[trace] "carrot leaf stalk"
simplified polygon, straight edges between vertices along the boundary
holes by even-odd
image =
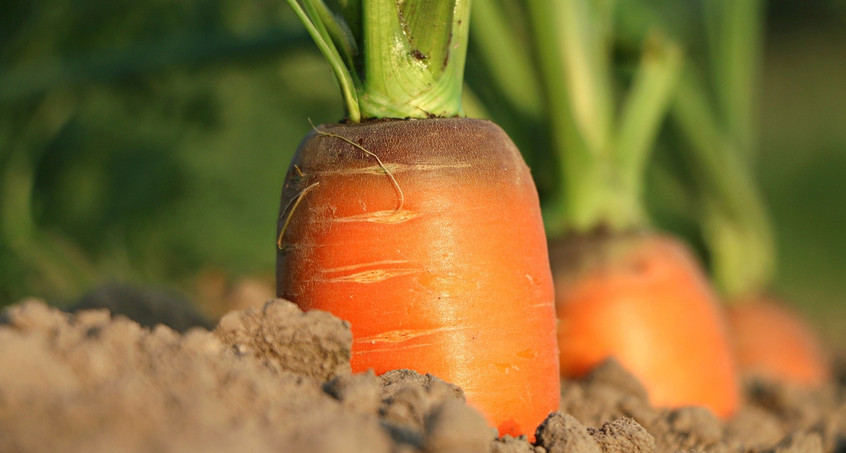
[[[745,295],[766,288],[773,278],[775,258],[775,243],[769,217],[760,194],[751,177],[751,173],[740,142],[728,135],[719,123],[717,113],[705,94],[705,88],[692,69],[688,68],[679,87],[673,108],[674,118],[689,144],[689,158],[697,169],[693,182],[699,186],[703,212],[703,237],[709,245],[714,279],[719,289],[731,300],[736,300]]]
[[[760,66],[762,30],[763,26],[762,0],[714,0],[703,3],[709,41],[708,48],[712,63],[710,74],[714,82],[713,86],[717,103],[716,107],[720,117],[725,119],[724,123],[729,135],[736,140],[739,153],[746,158],[753,158],[755,146],[755,104]]]
[[[515,28],[520,28],[514,22],[512,15],[523,13],[522,11],[509,9],[500,1],[489,0],[485,2],[475,1],[472,8],[473,24],[470,31],[472,43],[484,62],[489,68],[487,76],[491,77],[498,97],[505,98],[514,115],[525,117],[539,117],[542,110],[543,98],[535,72],[532,57],[520,44],[515,37],[524,38]],[[510,30],[510,33],[503,33],[503,30]]]
[[[754,180],[753,168],[756,150],[755,112],[763,13],[761,0],[716,0],[703,4],[706,19],[709,54],[706,78],[691,67],[686,69],[673,108],[675,123],[688,143],[686,155],[696,169],[691,179],[701,202],[703,237],[709,250],[714,278],[725,299],[730,305],[726,311],[729,331],[732,336],[736,363],[742,374],[772,379],[806,387],[817,387],[831,379],[831,365],[813,328],[779,299],[770,295],[777,260],[774,234],[764,201]]]
[[[361,118],[361,111],[356,91],[357,82],[354,77],[355,73],[349,70],[352,60],[352,46],[355,41],[345,40],[341,42],[340,48],[348,50],[349,54],[346,60],[342,57],[341,52],[335,42],[341,39],[341,35],[335,33],[335,40],[327,29],[339,30],[343,22],[330,17],[327,13],[325,4],[319,0],[304,0],[305,10],[297,0],[288,0],[289,4],[306,28],[321,52],[327,60],[340,86],[345,103],[347,117],[353,122],[359,122]]]
[[[644,167],[668,106],[681,66],[681,51],[675,43],[656,31],[647,41],[630,90],[618,115],[611,76],[611,9],[605,2],[576,1],[558,2],[534,0],[529,2],[544,87],[551,101],[547,107],[554,145],[558,149],[567,151],[558,153],[562,185],[544,212],[548,233],[557,234],[565,231],[583,233],[598,229],[619,232],[643,227],[646,221],[641,199]]]
[[[688,144],[686,157],[696,169],[691,178],[700,196],[703,215],[703,237],[708,245],[715,283],[728,300],[738,300],[767,288],[774,277],[776,256],[774,235],[766,206],[752,175],[755,136],[754,117],[761,37],[762,7],[760,0],[727,1],[717,0],[704,4],[710,64],[705,78],[691,65],[685,69],[672,108],[674,121]]]
[[[408,0],[401,2],[386,0],[367,1],[337,0],[334,11],[321,0],[287,0],[304,24],[329,63],[342,91],[349,120],[354,123],[373,118],[422,118],[459,116],[462,112],[461,106],[463,77],[466,54],[470,0]]]

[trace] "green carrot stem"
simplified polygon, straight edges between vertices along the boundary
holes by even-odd
[[[612,94],[609,43],[611,36],[609,4],[581,0],[562,2],[534,0],[528,3],[530,11],[544,87],[549,100],[547,110],[563,182],[560,186],[558,196],[545,207],[548,232],[556,234],[566,231],[585,232],[597,229],[620,231],[643,227],[647,222],[642,203],[642,183],[645,164],[667,109],[679,67],[680,53],[679,48],[662,38],[653,38],[647,47],[619,119],[614,119],[615,103]]]
[[[333,3],[337,8],[333,11],[321,0],[288,0],[329,63],[341,88],[349,121],[356,122],[371,118],[417,118],[458,116],[462,113],[461,106],[464,64],[466,55],[470,5],[469,0],[408,0],[401,2],[390,0],[339,0]]]
[[[689,157],[696,169],[694,182],[700,187],[705,215],[703,229],[704,237],[709,246],[715,280],[718,286],[729,299],[737,299],[748,293],[761,290],[771,281],[774,270],[775,245],[770,223],[763,201],[751,177],[747,162],[738,151],[739,144],[730,138],[720,127],[714,108],[709,104],[704,87],[692,69],[687,68],[679,85],[673,108],[674,117],[689,144]]]
[[[474,2],[472,9],[473,25],[470,30],[474,48],[489,67],[489,72],[498,93],[513,109],[515,115],[526,116],[539,116],[542,109],[542,97],[531,57],[520,45],[516,37],[514,21],[508,15],[502,2],[493,0]],[[512,33],[504,33],[511,28]]]
[[[326,16],[317,12],[326,9],[320,0],[305,0],[306,10],[295,0],[286,0],[304,25],[321,52],[327,60],[339,84],[345,103],[346,116],[353,122],[359,122],[361,118],[361,112],[357,96],[355,92],[356,81],[353,77],[355,73],[349,69],[320,18]],[[321,4],[321,8],[314,6],[315,2]]]
[[[728,300],[740,300],[747,294],[763,291],[771,282],[775,271],[775,245],[771,223],[763,200],[754,181],[750,167],[755,149],[754,107],[756,99],[762,31],[762,0],[715,0],[704,3],[710,57],[709,74],[715,102],[710,105],[705,86],[691,68],[686,72],[674,109],[677,122],[690,144],[691,158],[696,167],[696,179],[703,205],[703,236],[709,248],[714,279]]]
[[[550,153],[557,160],[559,167],[559,185],[558,196],[546,202],[543,211],[547,234],[552,235],[559,234],[568,229],[573,229],[568,225],[573,223],[570,212],[579,210],[566,196],[585,186],[590,179],[586,172],[567,172],[571,168],[585,168],[592,159],[591,152],[576,125],[574,114],[569,104],[570,95],[568,86],[565,82],[567,72],[564,64],[563,45],[558,38],[557,10],[560,6],[559,2],[548,2],[544,0],[528,0],[528,4],[531,24],[530,28],[534,33],[534,40],[537,51],[543,89],[547,99],[546,110],[554,152]]]
[[[606,20],[599,15],[600,11],[610,15],[610,11],[592,9],[593,2],[581,0],[559,2],[546,2],[555,4],[550,7],[551,16],[557,23],[554,29],[555,36],[560,45],[560,62],[565,68],[564,79],[558,81],[570,86],[568,103],[574,114],[573,118],[593,154],[599,155],[609,152],[610,131],[614,120],[612,90],[609,70],[610,66],[609,44],[605,41],[611,39],[610,33],[604,25]]]
[[[755,123],[755,101],[758,93],[763,14],[762,13],[764,3],[760,0],[710,0],[703,3],[707,25],[713,85],[717,100],[718,113],[728,134],[737,141],[738,149],[746,158],[751,159],[754,153],[756,132]]]
[[[363,2],[362,22],[364,30],[363,42],[364,82],[358,91],[363,118],[416,118],[457,116],[461,114],[461,93],[469,22],[469,0],[409,0],[401,4],[393,0],[372,0]]]
[[[645,167],[670,104],[682,65],[681,50],[671,41],[658,34],[653,34],[645,43],[642,57],[626,101],[623,106],[615,141],[618,165],[625,190],[632,198],[631,205],[641,211],[634,213],[634,220],[644,221],[645,216],[642,211],[642,196]]]

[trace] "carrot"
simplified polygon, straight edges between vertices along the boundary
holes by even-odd
[[[488,121],[458,118],[468,15],[468,2],[386,1],[365,0],[361,12],[342,10],[349,22],[322,24],[321,2],[306,2],[300,15],[323,48],[364,49],[349,65],[343,50],[328,53],[356,90],[344,91],[350,122],[315,127],[299,146],[286,176],[278,219],[277,293],[306,309],[326,310],[350,322],[353,333],[352,369],[357,372],[373,369],[377,374],[401,367],[432,374],[463,387],[469,403],[479,409],[501,434],[530,434],[560,402],[552,281],[537,193],[529,172],[516,147],[499,127]],[[327,29],[370,38],[337,44]]]
[[[685,75],[673,113],[679,128],[690,142],[689,155],[701,174],[697,188],[704,207],[701,214],[705,226],[704,237],[710,256],[715,280],[728,307],[728,319],[739,370],[744,375],[762,376],[808,387],[818,386],[830,378],[830,368],[820,342],[810,325],[786,305],[767,295],[775,272],[776,256],[774,235],[764,203],[753,182],[747,162],[740,154],[751,152],[741,148],[717,122],[718,115],[709,103],[699,80],[693,73]]]
[[[740,301],[729,308],[728,317],[738,365],[749,375],[784,381],[808,387],[815,387],[824,384],[830,377],[830,366],[818,338],[813,330],[782,302],[769,297],[758,296],[755,299]]]
[[[739,368],[742,374],[763,376],[805,386],[820,385],[830,377],[830,368],[814,330],[796,313],[767,294],[774,278],[777,258],[774,233],[766,206],[752,175],[755,150],[754,108],[763,15],[759,2],[711,2],[706,7],[706,13],[712,16],[709,41],[713,60],[709,78],[704,78],[691,67],[684,74],[673,105],[673,121],[689,145],[685,149],[689,165],[695,168],[695,175],[689,178],[699,199],[703,238],[708,250],[715,282],[728,305],[728,317]]]
[[[565,377],[578,377],[612,356],[643,382],[654,404],[673,407],[700,404],[723,416],[731,415],[738,403],[738,388],[723,316],[703,271],[679,243],[651,230],[642,200],[643,174],[655,137],[667,112],[682,61],[680,48],[657,29],[645,42],[641,60],[625,95],[620,97],[612,66],[613,3],[578,0],[559,2],[529,0],[525,14],[514,14],[531,22],[513,29],[532,31],[531,40],[539,44],[531,56],[535,56],[543,91],[539,98],[525,103],[513,96],[508,103],[526,108],[541,103],[551,148],[541,169],[553,168],[557,183],[547,185],[543,216],[552,241],[550,248],[556,293],[561,372]],[[500,45],[481,53],[489,56],[508,51],[508,46]],[[473,16],[494,21],[495,14]]]
[[[739,401],[736,374],[726,333],[725,323],[703,271],[680,243],[650,229],[642,198],[644,171],[655,138],[666,114],[681,66],[681,54],[678,46],[655,29],[644,43],[642,58],[626,95],[617,107],[611,68],[611,10],[589,1],[554,3],[531,1],[538,39],[557,43],[541,55],[547,87],[563,84],[550,99],[555,143],[564,181],[546,208],[547,230],[564,235],[550,252],[553,257],[562,375],[576,378],[610,356],[615,358],[644,384],[653,405],[673,407],[700,405],[725,418],[735,411]]]
[[[730,415],[738,403],[738,393],[734,384],[734,368],[717,299],[695,259],[682,243],[666,235],[632,235],[596,236],[567,241],[551,249],[556,289],[557,314],[559,319],[558,338],[561,351],[561,374],[570,377],[581,377],[612,355],[642,383],[655,406],[703,405],[721,416]]]

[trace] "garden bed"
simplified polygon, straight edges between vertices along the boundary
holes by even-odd
[[[750,379],[745,386],[745,405],[725,424],[703,408],[657,409],[649,405],[641,385],[611,360],[582,380],[562,382],[561,412],[552,414],[537,432],[535,445],[523,438],[498,438],[479,413],[465,404],[462,389],[432,376],[401,369],[377,377],[371,373],[351,374],[349,363],[352,337],[348,324],[324,312],[303,313],[294,305],[282,300],[268,302],[263,308],[229,313],[210,331],[196,326],[181,334],[161,324],[150,330],[123,316],[113,316],[106,310],[83,310],[71,315],[32,299],[6,309],[0,327],[0,451],[184,451],[437,452],[799,452],[846,451],[846,403],[842,381],[813,392]]]

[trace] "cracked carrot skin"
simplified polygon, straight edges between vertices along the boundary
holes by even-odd
[[[469,403],[479,409],[502,434],[532,434],[549,413],[559,408],[559,384],[553,287],[536,190],[530,174],[514,144],[500,128],[489,121],[455,118],[390,121],[321,126],[304,139],[294,158],[284,186],[279,219],[279,230],[288,220],[277,257],[277,293],[307,310],[322,309],[350,322],[354,336],[352,366],[355,373],[372,368],[377,374],[401,367],[432,374],[463,387]],[[323,133],[338,134],[365,148],[371,155],[345,141]],[[295,210],[288,209],[299,195],[303,196]]]
[[[566,377],[581,377],[612,355],[645,386],[653,405],[671,407],[694,405],[705,406],[721,417],[729,417],[739,405],[739,390],[723,312],[704,274],[691,254],[681,242],[666,236],[647,234],[590,237],[550,246],[556,290],[561,374]]]
[[[790,309],[781,301],[770,296],[759,294],[732,302],[728,309],[728,319],[738,366],[743,374],[774,379],[806,387],[817,387],[827,382],[831,376],[830,365],[819,340],[814,331],[799,315]]]

